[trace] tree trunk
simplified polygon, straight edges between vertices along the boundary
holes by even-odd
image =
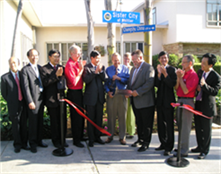
[[[18,7],[17,14],[15,22],[14,32],[12,44],[11,55],[11,57],[16,56],[16,53],[17,43],[19,43],[18,39],[19,37],[20,31],[18,25],[19,27],[19,22],[21,18],[22,13],[23,1],[24,0],[20,0],[19,3]]]
[[[152,64],[152,32],[150,31],[148,32],[144,32],[144,60],[150,64]],[[152,7],[151,9],[152,4],[152,0],[145,0],[144,17],[144,25],[151,25],[152,23]]]
[[[107,37],[108,41],[107,49],[108,55],[108,64],[109,66],[112,65],[111,55],[116,51],[116,46],[115,48],[116,41],[115,36],[116,32],[116,28],[115,24],[111,23],[107,23],[108,35],[108,39]],[[111,11],[112,11],[112,4],[111,0],[104,0],[105,2],[105,9]]]
[[[87,61],[90,62],[89,59],[90,61],[90,54],[93,49],[94,51],[94,24],[91,13],[91,8],[90,3],[91,5],[91,0],[85,0],[85,5],[86,11],[87,21],[88,31],[88,35],[87,40],[88,38],[88,44]]]

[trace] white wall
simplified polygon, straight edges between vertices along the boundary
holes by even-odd
[[[206,25],[206,1],[192,1],[194,2],[187,3],[181,2],[177,3],[177,14],[176,18],[177,24],[177,42],[184,42],[215,43],[220,43],[221,41],[221,27],[217,28],[213,27],[214,28],[208,27]]]
[[[11,54],[12,42],[14,30],[15,20],[17,12],[17,8],[12,1],[0,1],[0,7],[1,5],[0,12],[1,22],[0,29],[1,43],[0,48],[1,46],[0,51],[1,51],[0,58],[1,63],[0,64],[0,75],[4,74],[4,73],[8,72],[9,69],[8,60],[10,58]],[[32,40],[32,29],[30,24],[23,15],[18,29],[20,28],[21,33],[25,34],[28,38]],[[19,41],[18,41],[16,58],[17,56],[20,60],[21,58],[21,45]],[[20,39],[20,33],[18,38]]]

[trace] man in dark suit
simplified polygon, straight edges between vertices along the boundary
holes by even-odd
[[[104,83],[105,77],[105,67],[100,64],[101,57],[98,51],[94,50],[95,51],[92,51],[90,55],[91,59],[91,63],[88,64],[84,66],[83,80],[86,84],[85,92],[83,101],[86,106],[87,113],[89,118],[100,127],[102,126],[103,110],[103,105],[105,101],[104,88],[103,81]],[[98,142],[100,144],[105,144],[103,140],[100,139],[101,133],[89,122],[87,122],[87,126],[89,141],[89,146],[92,147],[94,146],[94,142]]]
[[[165,150],[164,153],[165,156],[168,156],[172,150],[174,145],[174,127],[173,123],[174,115],[174,110],[170,103],[175,102],[174,89],[173,87],[176,85],[176,81],[177,77],[176,75],[175,68],[171,66],[168,65],[169,59],[168,55],[166,51],[161,51],[159,54],[158,59],[160,63],[157,67],[155,71],[155,86],[158,88],[157,93],[156,103],[157,109],[157,123],[158,135],[161,145],[157,148],[154,150]]]
[[[15,58],[16,57],[11,57],[9,60],[10,71],[2,76],[1,79],[1,93],[3,97],[7,102],[8,111],[10,120],[12,121],[12,133],[14,140],[14,141],[13,145],[15,149],[14,150],[15,153],[19,153],[21,148],[26,150],[30,150],[30,147],[27,146],[27,122],[26,111],[27,113],[26,107],[20,86],[21,76],[20,72],[18,69],[19,63],[19,59]]]
[[[25,99],[28,106],[29,129],[29,143],[31,147],[31,152],[36,154],[37,150],[37,146],[46,147],[48,146],[42,141],[43,119],[43,111],[44,107],[43,102],[43,87],[39,71],[41,67],[41,66],[37,64],[39,58],[39,54],[37,50],[33,49],[31,49],[27,52],[27,56],[30,62],[30,63],[23,67],[21,75],[22,75],[22,81],[21,85],[24,96]]]
[[[132,70],[131,71],[128,86],[127,88],[131,90],[132,91],[131,96],[132,94],[131,100],[133,109],[136,119],[138,138],[138,139],[133,145],[132,143],[132,147],[136,147],[138,143],[143,145],[137,150],[140,152],[144,151],[149,148],[149,145],[151,141],[153,124],[154,112],[155,107],[154,106],[154,76],[155,72],[153,67],[149,64],[145,62],[144,63],[143,54],[140,50],[137,50],[132,53],[132,59],[134,66]]]
[[[197,159],[204,159],[209,152],[210,145],[211,139],[211,132],[213,116],[216,116],[217,114],[216,104],[215,97],[218,93],[218,92],[221,87],[221,78],[219,74],[215,71],[214,71],[212,67],[214,66],[217,60],[215,55],[213,54],[208,53],[204,55],[201,64],[201,69],[202,69],[201,73],[198,73],[200,81],[200,84],[197,89],[199,92],[198,96],[196,98],[195,109],[202,112],[205,115],[211,118],[212,119],[208,119],[197,115],[194,115],[195,127],[197,142],[197,146],[198,145],[195,149],[191,149],[191,151],[195,153],[199,152],[200,154]]]
[[[64,66],[60,65],[59,66],[60,57],[60,53],[57,49],[53,49],[48,52],[49,63],[43,66],[40,70],[42,81],[44,88],[44,100],[48,110],[50,117],[51,128],[51,132],[52,142],[55,147],[61,147],[61,133],[60,112],[60,108],[59,101],[60,97],[64,97],[65,96],[64,89],[66,88],[60,89],[59,88],[59,84],[63,82],[65,86]],[[64,107],[65,118],[64,119],[64,138],[66,134],[67,124],[66,111],[66,107]],[[66,148],[69,145],[65,143]]]

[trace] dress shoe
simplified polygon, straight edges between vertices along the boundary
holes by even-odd
[[[74,145],[80,148],[83,148],[84,146],[85,145],[80,142],[76,142],[78,143],[74,143]]]
[[[199,148],[198,147],[190,150],[192,151],[190,152],[195,153],[200,153],[201,152]]]
[[[165,150],[163,155],[165,156],[169,156],[171,154],[170,151],[167,151]]]
[[[119,140],[122,145],[126,145],[126,141],[123,139],[121,139]]]
[[[126,137],[127,139],[131,139],[135,136],[131,135],[127,135]]]
[[[37,153],[37,148],[35,147],[31,147],[31,152],[33,153]]]
[[[137,147],[139,145],[137,144],[142,145],[142,142],[139,140],[138,140],[131,145],[133,147]]]
[[[198,159],[203,159],[207,156],[206,155],[205,153],[200,153],[200,156],[199,154]]]
[[[155,148],[156,151],[164,150],[165,148],[162,146],[157,147],[159,148]]]
[[[88,137],[85,137],[81,138],[81,141],[87,141],[88,139]]]
[[[15,148],[14,151],[15,153],[19,153],[20,152],[20,148]]]
[[[39,143],[38,146],[45,148],[48,147],[47,143],[46,145],[43,141]]]
[[[105,141],[105,143],[109,143],[114,139],[112,137],[108,137]]]
[[[99,143],[100,144],[105,144],[105,143],[102,139],[98,138],[98,140],[97,138],[95,142]],[[89,140],[89,142],[90,142],[90,141]]]
[[[143,144],[138,150],[138,152],[142,152],[147,150],[149,147],[147,144]]]
[[[28,146],[22,146],[21,148],[25,150],[29,150],[32,149]]]
[[[89,147],[94,147],[94,142],[93,141],[89,141]]]
[[[189,156],[185,154],[181,154],[181,157],[187,157]],[[177,153],[172,156],[177,157]]]
[[[178,152],[178,149],[176,148],[173,150],[176,152]]]

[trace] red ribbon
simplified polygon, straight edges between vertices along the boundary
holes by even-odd
[[[202,114],[202,112],[194,110],[193,107],[189,106],[191,105],[184,104],[181,106],[180,105],[180,103],[171,103],[172,106],[175,107],[179,106],[191,112],[195,114],[196,115],[198,115],[208,119],[211,119],[211,117],[206,116]]]
[[[62,99],[59,101],[65,101],[70,105],[76,110],[77,113],[78,111],[78,115],[79,114],[86,119],[101,132],[109,136],[111,136],[111,134],[104,129],[100,127],[96,124],[89,118],[78,109],[73,102],[72,102],[67,99]]]

